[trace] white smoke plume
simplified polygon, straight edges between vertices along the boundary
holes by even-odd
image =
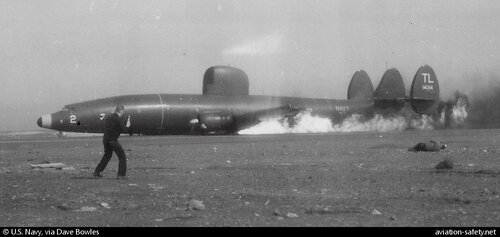
[[[401,131],[407,128],[407,125],[404,118],[400,116],[385,118],[381,115],[375,115],[372,119],[365,121],[362,120],[362,116],[358,114],[353,114],[352,116],[347,118],[340,124],[333,125],[334,131],[337,132],[350,132],[373,131],[385,132],[394,131]]]
[[[467,118],[468,113],[467,110],[467,103],[466,99],[462,98],[458,98],[458,100],[456,104],[452,106],[451,117],[452,120],[454,124],[464,124]]]
[[[410,122],[410,127],[414,129],[421,130],[433,130],[435,127],[436,122],[434,121],[432,117],[427,115],[422,115],[422,117],[418,119],[412,119]],[[438,121],[437,122],[439,122],[444,121],[444,117],[440,117]],[[443,116],[444,116],[444,114],[440,115]]]
[[[295,126],[290,126],[287,120],[279,119],[275,119],[264,121],[250,128],[239,131],[239,134],[272,134],[295,133],[321,133],[344,132],[364,132],[368,131],[385,132],[394,132],[403,131],[408,129],[425,130],[432,130],[437,127],[442,127],[445,113],[441,113],[441,117],[434,119],[432,116],[424,115],[416,117],[407,115],[405,116],[400,114],[387,117],[377,114],[373,118],[366,120],[359,114],[354,114],[348,117],[338,124],[333,124],[329,118],[311,115],[309,111],[297,114]],[[464,104],[458,103],[453,107],[452,114],[452,118],[456,124],[464,123],[467,115]]]
[[[243,55],[254,56],[271,54],[278,53],[283,50],[284,45],[285,41],[285,38],[283,34],[279,32],[275,32],[268,35],[248,41],[243,43],[227,49],[223,51],[223,55]]]
[[[322,118],[318,116],[313,116],[308,112],[304,112],[298,114],[296,118],[297,123],[293,126],[290,126],[286,120],[278,119],[272,119],[264,121],[250,128],[238,131],[239,134],[272,134],[295,133],[317,133],[334,132],[330,119],[326,118]]]
[[[297,115],[296,120],[296,124],[292,126],[285,120],[276,119],[264,121],[250,128],[239,131],[239,134],[272,134],[295,133],[320,133],[343,132],[375,131],[380,131],[384,132],[393,131],[401,131],[407,128],[407,123],[404,118],[405,117],[400,116],[389,118],[385,118],[380,115],[375,115],[371,120],[363,121],[362,116],[358,114],[354,114],[346,119],[340,124],[333,124],[329,118],[311,115],[310,112],[302,112]]]

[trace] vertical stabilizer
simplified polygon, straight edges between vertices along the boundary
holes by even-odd
[[[373,98],[374,88],[372,83],[367,73],[363,70],[358,70],[353,76],[351,80],[348,88],[347,99],[350,100],[354,99],[355,100],[360,100],[371,99]]]
[[[381,109],[400,110],[404,106],[405,100],[405,88],[403,80],[398,70],[393,68],[386,71],[383,76],[380,82],[375,91],[374,96],[374,102],[376,108]]]
[[[436,112],[438,108],[439,104],[439,84],[436,75],[434,71],[428,64],[419,68],[415,75],[411,86],[410,97],[410,101],[412,109],[417,113],[424,114],[431,114]]]

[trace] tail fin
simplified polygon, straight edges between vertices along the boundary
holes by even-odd
[[[357,100],[371,99],[373,98],[374,88],[372,83],[367,73],[363,70],[358,70],[353,76],[351,80],[348,88],[347,99],[350,100],[352,99]]]
[[[423,114],[431,114],[436,113],[439,105],[439,84],[437,78],[433,69],[428,65],[426,65],[419,68],[415,75],[411,86],[410,97],[410,103],[412,108],[416,113]]]
[[[383,76],[381,80],[374,93],[374,104],[376,108],[381,109],[400,110],[404,106],[405,100],[405,88],[404,83],[400,74],[398,70],[393,68],[386,71]]]

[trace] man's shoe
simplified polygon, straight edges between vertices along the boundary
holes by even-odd
[[[129,179],[125,176],[117,176],[117,179],[120,180],[127,180]]]
[[[93,175],[93,177],[100,178],[102,178],[103,177],[101,173],[99,172],[94,172]]]

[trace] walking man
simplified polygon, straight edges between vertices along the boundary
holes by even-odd
[[[117,179],[126,179],[127,162],[125,153],[121,145],[118,141],[120,134],[125,131],[125,127],[120,118],[123,116],[124,110],[124,106],[118,105],[115,110],[113,114],[105,119],[104,131],[103,140],[104,150],[104,154],[101,160],[97,166],[94,172],[93,177],[102,177],[102,173],[106,167],[112,156],[114,151],[118,157],[119,161]]]

